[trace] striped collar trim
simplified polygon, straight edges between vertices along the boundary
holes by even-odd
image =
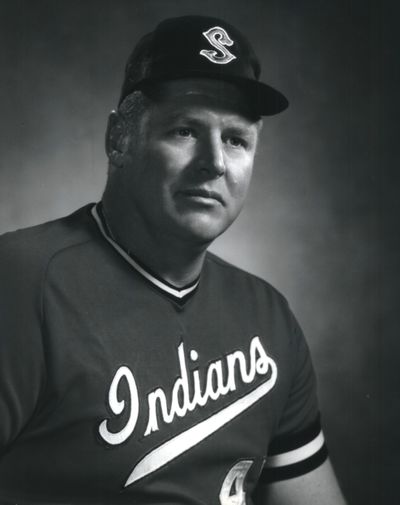
[[[187,297],[195,291],[199,284],[200,280],[198,279],[192,284],[181,289],[173,286],[170,284],[155,276],[146,269],[133,258],[112,239],[106,229],[100,216],[98,208],[98,203],[92,207],[91,212],[94,219],[95,220],[100,231],[104,237],[125,260],[139,273],[156,287],[168,295],[179,301],[183,301]]]

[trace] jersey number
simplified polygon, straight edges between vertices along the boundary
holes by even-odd
[[[211,50],[206,50],[204,49],[200,51],[201,55],[206,57],[212,62],[218,64],[226,64],[237,58],[225,47],[227,46],[231,46],[235,43],[231,39],[227,33],[223,28],[217,26],[212,28],[211,28],[203,33],[204,37],[208,40],[211,45],[221,53],[219,55],[217,51]]]
[[[253,463],[251,460],[243,460],[235,464],[227,474],[222,485],[219,497],[220,505],[246,505],[246,494],[244,490],[244,481],[249,470]]]

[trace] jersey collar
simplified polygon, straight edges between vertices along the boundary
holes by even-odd
[[[178,288],[158,277],[146,267],[136,258],[129,254],[120,246],[113,239],[110,235],[108,227],[101,210],[101,204],[98,203],[91,208],[91,213],[102,235],[125,260],[140,274],[158,289],[171,298],[179,303],[184,303],[194,292],[197,288],[200,280],[199,278],[183,288]]]

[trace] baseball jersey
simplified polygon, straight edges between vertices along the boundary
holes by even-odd
[[[283,296],[267,283],[208,253],[199,279],[180,290],[156,276],[140,260],[127,254],[110,238],[99,206],[88,205],[65,218],[0,237],[0,503],[63,503],[198,505],[250,505],[257,486],[303,474],[322,464],[327,454],[319,420],[314,373],[305,339]]]

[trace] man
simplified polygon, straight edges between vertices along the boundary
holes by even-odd
[[[250,179],[263,115],[284,111],[288,102],[279,92],[259,81],[259,63],[246,39],[235,28],[219,19],[194,16],[167,20],[139,42],[128,63],[118,111],[110,114],[106,145],[110,166],[102,202],[86,207],[61,220],[6,235],[1,238],[1,294],[0,491],[1,503],[213,504],[225,505],[264,504],[344,504],[330,465],[320,425],[314,375],[305,340],[284,298],[267,283],[230,265],[207,252],[208,245],[233,222],[241,210]]]

